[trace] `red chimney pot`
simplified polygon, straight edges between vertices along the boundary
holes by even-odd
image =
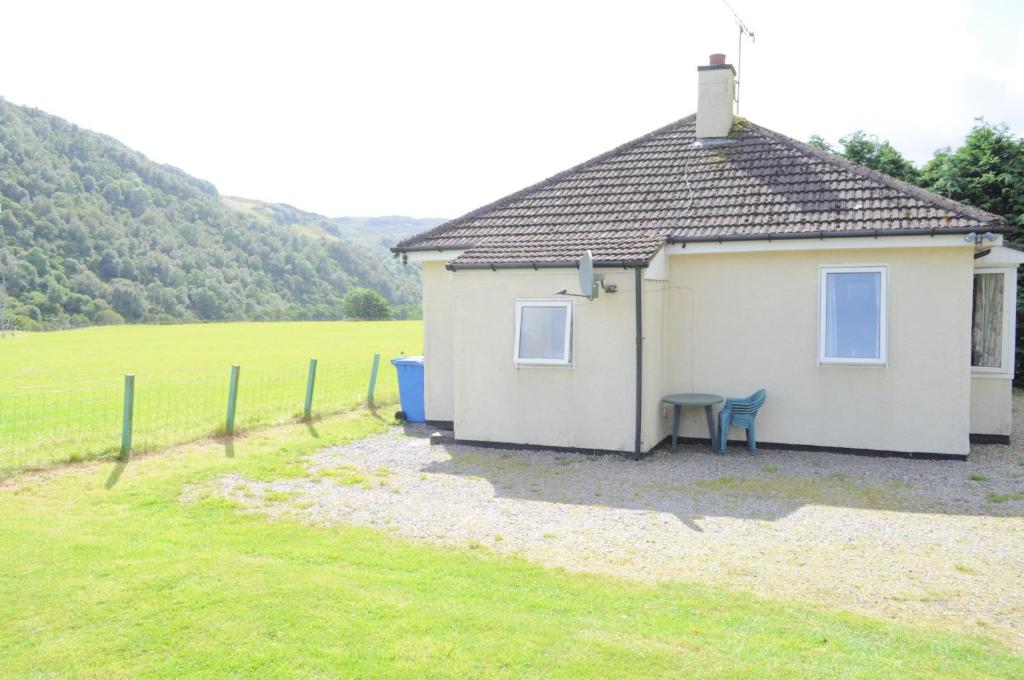
[[[710,55],[710,65],[725,65],[726,61],[726,55],[721,53],[715,53]]]

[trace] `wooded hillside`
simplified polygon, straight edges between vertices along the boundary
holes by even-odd
[[[24,328],[60,327],[95,323],[341,318],[344,293],[355,286],[378,290],[403,316],[416,311],[420,296],[417,272],[394,261],[386,247],[397,238],[391,233],[364,235],[346,224],[291,208],[252,201],[248,209],[220,198],[214,185],[170,166],[158,164],[110,137],[92,132],[46,113],[0,100],[0,306]],[[425,220],[424,229],[439,221]]]

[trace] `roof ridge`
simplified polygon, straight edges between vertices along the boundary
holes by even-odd
[[[465,222],[481,215],[502,207],[524,196],[548,186],[610,158],[625,152],[657,136],[683,125],[696,117],[696,112],[609,150],[525,188],[508,195],[431,229],[404,239],[391,248],[392,252],[399,253],[408,248],[415,246],[417,242],[440,234]]]
[[[866,178],[883,184],[892,189],[902,192],[929,204],[951,212],[961,217],[990,223],[994,226],[1009,226],[1008,220],[1000,216],[963,203],[898,179],[884,173],[851,161],[836,153],[823,150],[747,120],[746,128],[752,128],[763,135],[795,150]]]

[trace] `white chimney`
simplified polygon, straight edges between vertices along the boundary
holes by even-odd
[[[711,54],[709,66],[698,66],[698,103],[696,123],[696,138],[723,138],[729,135],[733,122],[735,102],[736,74],[732,65],[725,64],[725,54]]]

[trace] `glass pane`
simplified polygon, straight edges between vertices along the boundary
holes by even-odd
[[[972,366],[996,368],[1001,367],[1002,357],[1003,273],[991,273],[989,274],[975,274],[974,279],[972,329]]]
[[[528,359],[568,360],[563,355],[566,317],[568,310],[566,306],[523,306],[521,310],[519,359]]]
[[[881,274],[877,272],[850,272],[846,273],[827,273],[826,278],[826,358],[881,359]]]

